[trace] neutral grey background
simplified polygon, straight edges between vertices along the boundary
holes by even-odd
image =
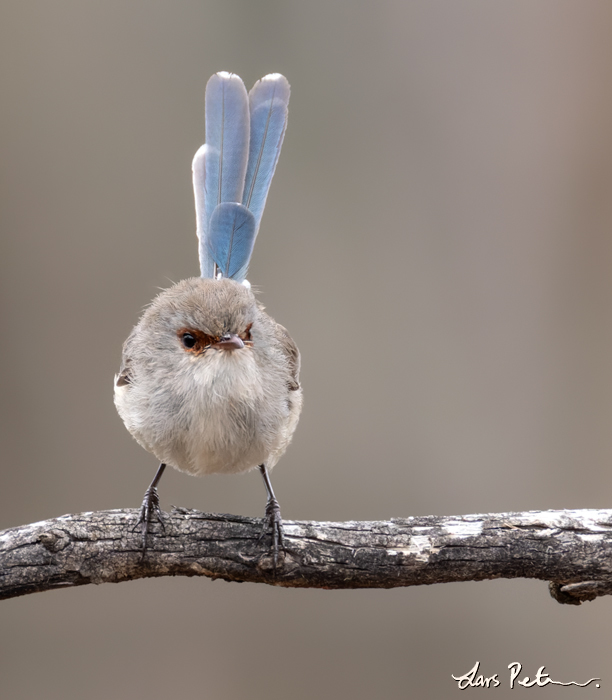
[[[0,182],[2,345],[0,528],[74,512],[138,506],[157,463],[131,439],[113,409],[112,386],[123,340],[157,289],[198,272],[190,173],[191,157],[204,140],[203,93],[208,76],[221,69],[239,73],[249,85],[268,72],[283,72],[292,84],[289,126],[249,275],[271,314],[288,327],[302,351],[305,410],[292,446],[272,475],[285,517],[299,519],[380,519],[412,515],[612,506],[612,5],[604,0],[393,1],[389,0],[103,0],[4,0],[0,13]],[[0,603],[0,681],[2,700],[78,698],[359,699],[447,698],[459,693],[450,675],[465,673],[479,659],[484,675],[500,674],[500,688],[464,693],[509,697],[507,664],[519,660],[530,677],[544,664],[554,680],[582,682],[600,675],[603,687],[534,690],[539,697],[585,698],[611,689],[609,598],[575,608],[554,604],[543,582],[499,581],[387,591],[306,591],[190,579],[164,579],[46,593]],[[266,496],[258,474],[200,479],[171,471],[161,482],[162,504],[261,516]]]

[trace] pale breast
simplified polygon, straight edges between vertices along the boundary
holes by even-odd
[[[115,387],[115,403],[128,429],[140,444],[163,462],[193,475],[212,473],[234,473],[246,471],[264,463],[271,467],[286,449],[297,421],[294,401],[287,401],[288,390],[259,368],[249,348],[235,352],[216,351],[206,358],[195,358],[179,373],[173,377],[172,387],[164,391],[152,386],[139,386],[139,382]]]

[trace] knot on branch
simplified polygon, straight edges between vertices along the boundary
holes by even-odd
[[[550,595],[561,604],[580,605],[582,602],[595,600],[597,597],[612,594],[612,582],[608,581],[585,581],[576,583],[564,584],[550,581],[549,586]]]
[[[71,542],[66,532],[62,530],[51,530],[40,533],[37,540],[50,552],[56,553],[64,549]]]

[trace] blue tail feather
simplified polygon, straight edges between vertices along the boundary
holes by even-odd
[[[233,202],[223,202],[216,207],[211,218],[209,233],[207,239],[208,248],[212,258],[217,265],[222,276],[241,282],[245,279],[255,240],[256,231],[254,215],[243,205]]]
[[[206,144],[198,150],[193,161],[193,179],[201,272],[202,277],[213,277],[217,271],[223,276],[242,282],[245,278],[267,196],[278,159],[287,123],[287,108],[290,90],[288,81],[280,74],[271,74],[258,81],[248,95],[241,78],[231,73],[216,73],[208,82],[206,90]]]
[[[279,100],[273,100],[260,104],[251,114],[252,135],[249,162],[247,172],[243,202],[253,213],[259,227],[273,175],[277,164],[284,135],[287,117],[287,106]]]
[[[206,215],[209,222],[216,206],[222,202],[241,202],[242,198],[249,151],[249,125],[248,96],[242,80],[237,75],[226,73],[217,73],[209,79],[206,90],[206,144],[208,148],[206,155],[206,196]]]
[[[199,246],[199,253],[201,273],[201,277],[212,278],[214,275],[214,261],[211,256],[207,244],[207,235],[208,221],[206,216],[205,187],[206,155],[208,148],[206,144],[199,148],[193,159],[192,168],[194,194],[196,214],[196,230]]]
[[[261,220],[271,182],[278,160],[286,128],[290,87],[288,81],[281,74],[272,74],[258,81],[249,93],[250,113],[250,147],[243,202],[253,213],[258,229]]]

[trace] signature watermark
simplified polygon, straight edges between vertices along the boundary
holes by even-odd
[[[551,678],[549,674],[545,672],[545,666],[539,667],[533,679],[527,676],[519,680],[522,670],[522,665],[518,662],[513,662],[508,665],[509,673],[509,680],[510,688],[513,689],[517,686],[521,686],[526,688],[535,687],[543,687],[550,684],[564,686],[569,686],[586,687],[595,682],[595,688],[600,688],[600,678],[593,678],[583,683],[572,681],[566,682],[556,681]],[[452,677],[457,683],[460,690],[466,689],[470,687],[484,687],[488,688],[501,686],[501,682],[497,673],[489,676],[479,673],[480,667],[480,663],[478,660],[473,667],[465,674],[458,676],[452,675]]]

